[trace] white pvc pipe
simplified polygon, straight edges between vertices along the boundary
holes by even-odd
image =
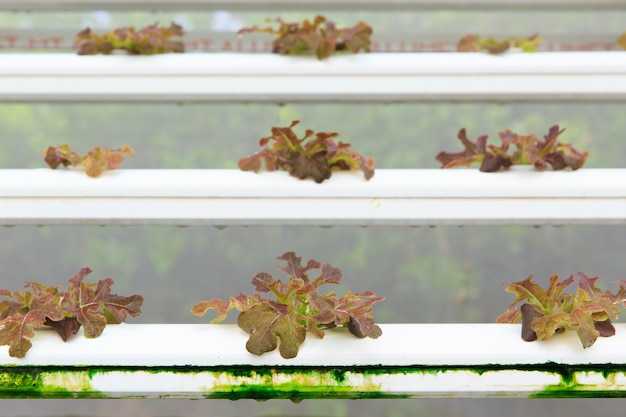
[[[383,334],[379,339],[356,339],[344,329],[328,330],[323,340],[308,336],[295,359],[282,359],[276,351],[258,357],[245,351],[246,334],[234,325],[129,325],[108,326],[98,339],[84,339],[80,333],[65,344],[53,331],[37,331],[32,348],[23,359],[9,358],[6,347],[0,347],[0,396],[7,396],[10,388],[16,391],[25,380],[20,378],[21,372],[34,378],[23,390],[32,395],[66,391],[67,396],[113,397],[148,396],[255,398],[331,398],[445,396],[604,396],[609,392],[626,394],[626,379],[623,347],[626,342],[626,324],[616,324],[617,334],[609,338],[600,338],[591,348],[583,349],[574,331],[568,331],[545,342],[525,342],[520,339],[520,325],[495,324],[382,324]]]
[[[226,53],[208,54],[170,54],[155,56],[80,56],[69,54],[0,54],[0,100],[15,102],[144,102],[210,101],[233,102],[340,102],[364,101],[377,102],[400,101],[565,101],[626,100],[626,54],[619,52],[568,52],[522,53],[513,52],[500,56],[477,53],[416,53],[362,54],[338,56],[322,61],[309,57],[292,57],[269,54]]]
[[[235,170],[128,170],[107,171],[100,178],[88,178],[83,171],[61,169],[0,170],[0,224],[92,224],[115,225],[165,224],[186,225],[445,225],[530,224],[534,225],[565,224],[626,224],[626,169],[583,169],[576,171],[539,172],[526,169],[495,173],[482,173],[475,169],[444,170],[434,169],[379,169],[370,181],[365,180],[361,172],[335,172],[330,179],[321,184],[308,180],[299,180],[282,171],[254,173]]]

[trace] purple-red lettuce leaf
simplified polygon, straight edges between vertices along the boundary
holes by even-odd
[[[294,252],[287,252],[275,259],[286,262],[286,266],[278,265],[275,267],[289,276],[300,278],[308,282],[308,278],[307,271],[320,269],[321,263],[315,260],[308,260],[305,266],[302,265],[302,257],[298,257]]]
[[[46,318],[45,325],[50,327],[55,330],[64,342],[77,333],[81,326],[81,325],[75,317],[64,317],[63,319],[55,321],[48,318]]]
[[[360,21],[355,26],[342,29],[340,32],[336,48],[339,51],[344,49],[353,53],[357,53],[362,50],[366,52],[369,52],[371,48],[371,36],[373,32],[373,28],[364,22]]]
[[[370,52],[372,28],[364,22],[358,22],[355,26],[342,29],[337,27],[333,22],[329,21],[324,16],[318,15],[311,21],[306,19],[300,23],[286,22],[279,18],[273,21],[278,24],[278,28],[266,27],[262,28],[255,26],[239,30],[238,35],[255,32],[274,35],[273,48],[274,53],[286,55],[313,54],[320,60],[328,58],[336,51],[348,51],[354,53],[362,51]],[[272,22],[271,18],[268,22]]]
[[[127,297],[111,294],[110,289],[114,281],[110,277],[95,283],[86,283],[82,280],[93,271],[89,268],[81,268],[75,276],[69,279],[70,286],[68,290],[61,292],[57,286],[49,286],[34,282],[27,282],[24,290],[11,292],[5,289],[0,289],[0,296],[8,298],[0,302],[0,345],[8,345],[10,356],[23,357],[33,344],[28,340],[34,336],[34,330],[47,326],[55,330],[64,342],[77,333],[80,327],[84,326],[86,337],[91,338],[99,336],[106,325],[124,322],[128,315],[134,317],[140,315],[143,298],[139,295],[132,295]]]
[[[368,181],[374,174],[374,162],[372,158],[366,157],[350,149],[350,144],[342,142],[335,142],[334,138],[340,135],[335,132],[320,132],[316,133],[311,130],[306,130],[303,137],[299,138],[293,129],[300,122],[296,120],[286,127],[273,127],[271,136],[261,138],[259,144],[264,149],[254,154],[240,159],[238,165],[241,170],[259,172],[265,162],[266,171],[273,171],[279,169],[287,171],[293,176],[300,179],[313,178],[318,184],[331,177],[333,169],[346,170],[360,169]]]
[[[355,294],[348,292],[342,297],[337,297],[335,293],[320,294],[319,287],[329,284],[340,284],[342,277],[342,270],[327,263],[310,260],[303,265],[302,259],[293,252],[287,252],[277,258],[286,265],[277,265],[277,269],[288,276],[287,281],[280,280],[265,272],[259,273],[251,280],[256,292],[252,297],[242,294],[225,301],[216,298],[196,304],[190,312],[201,317],[209,310],[217,310],[218,316],[213,322],[222,321],[231,309],[235,308],[240,311],[237,325],[250,335],[246,347],[249,352],[259,355],[277,348],[283,358],[295,357],[308,332],[319,338],[324,337],[324,329],[342,326],[358,337],[378,338],[383,332],[375,323],[372,311],[373,304],[384,299],[369,291]],[[261,294],[273,294],[274,298],[263,298]],[[314,278],[313,271],[318,271]]]
[[[182,37],[184,34],[182,27],[172,22],[169,27],[159,27],[156,23],[137,30],[133,26],[119,28],[107,33],[101,35],[93,33],[89,27],[77,34],[75,41],[75,46],[78,50],[78,55],[110,54],[115,50],[121,50],[134,55],[146,55],[159,54],[171,52],[180,53],[184,52],[185,48],[183,42],[173,38],[178,37]]]
[[[532,275],[525,280],[508,284],[506,291],[515,295],[516,299],[508,308],[506,312],[498,317],[497,322],[506,323],[522,322],[522,339],[528,341],[549,339],[555,334],[571,328],[576,329],[579,338],[584,348],[592,346],[599,336],[608,337],[614,334],[615,330],[611,322],[619,316],[620,311],[617,304],[624,301],[624,289],[620,283],[620,290],[616,294],[598,289],[595,284],[599,277],[590,278],[580,271],[576,277],[572,274],[568,279],[560,281],[558,275],[552,275],[548,288],[544,290],[541,286],[532,280]],[[565,293],[564,289],[577,282],[576,293]],[[523,302],[520,307],[515,306]]]
[[[226,301],[216,298],[198,303],[191,310],[192,314],[199,316],[203,316],[209,310],[215,310],[218,314],[216,318],[211,321],[211,323],[218,323],[222,321],[226,318],[229,311],[235,308],[239,311],[245,311],[262,302],[258,295],[250,296],[242,293],[235,297],[231,297]]]
[[[372,309],[373,304],[383,300],[383,297],[376,297],[374,293],[370,291],[357,293],[354,294],[349,291],[343,296],[337,299],[334,293],[328,294],[328,298],[334,299],[335,305],[333,310],[334,316],[333,323],[337,326],[346,326],[356,337],[369,337],[375,339],[382,335],[382,330],[373,322]]]
[[[471,141],[467,136],[467,132],[465,128],[462,128],[458,134],[458,138],[464,146],[464,150],[462,152],[452,153],[444,151],[440,152],[436,157],[436,160],[441,163],[443,168],[450,168],[462,166],[469,166],[475,162],[482,162],[482,160],[486,151],[486,142],[489,136],[485,135],[480,136],[475,142]]]
[[[59,165],[68,166],[77,166],[82,162],[83,158],[80,154],[70,149],[69,145],[65,144],[56,147],[50,146],[46,149],[44,161],[53,169],[56,169]]]
[[[465,128],[459,131],[458,137],[465,149],[461,152],[453,153],[443,151],[436,156],[436,160],[442,164],[442,168],[451,168],[463,166],[469,166],[474,163],[480,163],[480,172],[494,172],[508,168],[512,165],[532,165],[538,170],[545,170],[549,165],[554,170],[561,170],[569,167],[574,170],[581,168],[587,159],[588,152],[581,152],[577,150],[570,144],[563,144],[557,141],[558,136],[563,133],[565,129],[560,129],[558,125],[553,125],[543,140],[533,135],[520,135],[508,129],[499,132],[501,146],[487,145],[487,135],[480,136],[475,142],[468,139]]]
[[[108,170],[118,169],[126,156],[134,156],[134,150],[130,147],[126,145],[119,149],[111,149],[107,147],[103,148],[96,146],[83,156],[72,150],[66,144],[55,147],[51,146],[46,149],[44,161],[54,170],[61,165],[66,166],[81,167],[89,177],[97,177],[101,175],[103,171]]]
[[[299,314],[295,311],[289,311],[285,314],[278,312],[267,303],[263,303],[255,306],[248,310],[241,313],[238,318],[238,326],[247,333],[251,335],[246,344],[246,349],[251,353],[258,355],[275,350],[278,345],[280,340],[279,352],[283,358],[288,359],[295,357],[301,344],[303,343],[306,337],[306,329],[299,321]]]
[[[0,296],[6,297],[11,300],[3,300],[0,305],[0,345],[9,345],[9,356],[23,358],[32,346],[30,339],[34,337],[34,330],[44,327],[46,320],[62,320],[65,316],[59,305],[59,295],[56,287],[50,289],[28,283],[30,290],[24,290],[12,292],[5,290],[0,290]]]
[[[100,280],[96,283],[87,283],[82,280],[93,271],[89,268],[81,268],[78,273],[68,280],[70,284],[69,290],[62,294],[67,303],[67,310],[84,328],[85,338],[96,338],[101,334],[107,324],[118,324],[125,321],[127,316],[136,317],[141,313],[141,307],[143,303],[143,297],[139,295],[121,296],[109,292],[114,282],[111,278]]]
[[[125,155],[134,156],[134,151],[129,146],[125,145],[120,149],[114,150],[108,148],[95,147],[85,155],[80,165],[84,167],[86,174],[91,177],[98,177],[105,170],[118,169],[124,160]]]

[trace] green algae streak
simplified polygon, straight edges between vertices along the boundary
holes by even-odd
[[[626,397],[626,368],[622,365],[583,365],[575,367],[561,365],[559,374],[561,378],[560,383],[546,386],[540,391],[530,395],[531,398],[621,398]]]
[[[467,373],[479,376],[514,371],[524,373],[539,372],[543,375],[554,375],[555,384],[548,385],[536,392],[529,393],[529,397],[626,397],[626,365],[562,365],[549,363],[534,365],[431,366],[338,366],[334,367],[280,366],[220,366],[208,367],[186,366],[148,367],[114,366],[0,366],[0,398],[221,398],[234,400],[241,399],[289,399],[296,402],[305,399],[323,398],[348,399],[377,398],[409,398],[435,396],[471,396],[472,393],[439,392],[430,394],[415,392],[408,386],[400,392],[388,390],[381,381],[396,375],[437,377],[447,373]],[[170,378],[190,381],[188,390],[165,392],[142,392],[144,384],[129,383],[137,387],[137,392],[101,392],[96,389],[99,378],[142,378],[149,382],[152,374],[166,382]],[[486,392],[474,394],[482,396],[517,396],[521,393]],[[160,382],[160,386],[169,386]]]
[[[56,369],[50,372],[40,367],[0,367],[0,398],[106,398],[106,396],[92,389],[89,384],[90,379],[89,374],[83,371],[60,370]]]

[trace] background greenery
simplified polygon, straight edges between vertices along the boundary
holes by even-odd
[[[304,257],[333,263],[343,269],[345,287],[355,291],[370,289],[388,298],[374,309],[379,322],[491,322],[512,300],[500,284],[535,274],[538,281],[545,281],[551,275],[583,271],[591,276],[599,275],[606,288],[616,279],[626,279],[625,227],[331,227],[228,227],[222,230],[211,227],[54,227],[0,228],[0,288],[18,289],[27,279],[58,285],[86,264],[96,270],[92,278],[114,277],[118,293],[142,293],[147,299],[143,315],[132,322],[156,323],[207,322],[188,313],[189,308],[202,298],[223,297],[250,290],[249,280],[259,271],[274,272],[275,257],[291,249]],[[239,157],[256,151],[258,139],[274,125],[287,125],[294,119],[302,120],[301,128],[336,131],[358,151],[375,159],[377,168],[437,168],[434,156],[441,150],[458,149],[457,131],[465,126],[472,138],[487,132],[493,140],[505,127],[524,134],[543,135],[553,123],[568,128],[562,139],[590,152],[588,167],[624,168],[626,145],[621,136],[626,127],[623,103],[561,104],[416,104],[381,104],[265,105],[223,104],[164,105],[74,104],[54,105],[0,104],[0,168],[44,168],[42,152],[47,146],[67,143],[82,152],[95,145],[118,147],[126,143],[136,149],[137,157],[125,163],[125,168],[235,168]],[[151,416],[180,415],[336,416],[499,415],[556,414],[574,416],[621,410],[621,403],[609,400],[529,401],[489,400],[339,401],[306,401],[297,405],[282,401],[259,402],[185,401],[4,401],[0,415],[116,415]],[[384,32],[399,27],[419,33],[451,30],[489,34],[490,30],[525,35],[546,29],[554,33],[597,32],[619,35],[624,29],[625,13],[429,13],[338,13],[335,20],[348,25],[361,18]],[[80,28],[87,24],[101,28],[175,20],[193,30],[262,22],[262,14],[166,13],[98,13],[0,14],[3,28]],[[310,15],[287,13],[286,19],[299,19]]]

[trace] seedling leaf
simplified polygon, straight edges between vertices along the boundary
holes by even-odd
[[[559,143],[557,139],[566,129],[560,129],[558,125],[553,125],[542,141],[534,135],[522,136],[508,129],[498,133],[502,144],[497,146],[487,144],[488,135],[479,136],[475,142],[468,139],[465,128],[459,131],[458,137],[465,149],[461,152],[453,153],[442,151],[436,156],[436,160],[442,164],[442,168],[451,168],[463,166],[469,166],[474,163],[480,163],[480,172],[494,172],[508,168],[512,165],[532,165],[538,170],[545,170],[549,165],[554,170],[561,170],[569,167],[573,170],[581,169],[587,158],[588,152],[580,152],[570,145]]]
[[[536,52],[538,49],[538,44],[544,40],[537,34],[527,38],[520,38],[513,36],[501,40],[497,40],[491,37],[480,39],[478,35],[474,34],[469,34],[460,39],[457,45],[457,52],[474,52],[485,51],[491,54],[501,54],[513,47],[521,49],[524,52]]]
[[[340,135],[335,132],[320,132],[316,133],[308,129],[302,139],[292,130],[300,121],[294,120],[289,127],[273,127],[271,136],[260,138],[259,145],[265,148],[254,154],[240,159],[238,165],[241,170],[259,172],[264,162],[266,171],[273,171],[277,169],[288,171],[291,175],[300,179],[313,178],[315,182],[320,183],[331,177],[333,169],[346,170],[360,169],[368,181],[374,174],[374,162],[372,158],[365,157],[360,154],[349,149],[350,144],[342,142],[335,142],[334,138]]]
[[[626,50],[626,32],[624,32],[617,41],[616,43],[618,47],[619,47]]]
[[[54,170],[61,165],[66,166],[80,167],[84,168],[86,174],[90,177],[97,177],[101,175],[104,170],[118,169],[126,156],[134,156],[134,150],[130,147],[126,145],[119,149],[113,150],[107,147],[103,148],[97,146],[91,149],[86,155],[82,156],[76,152],[70,149],[69,145],[66,144],[55,147],[51,146],[46,149],[44,161]]]
[[[306,19],[300,23],[288,23],[279,18],[272,20],[279,25],[277,29],[270,27],[261,28],[257,26],[240,29],[238,35],[254,32],[267,33],[276,36],[273,45],[273,52],[284,55],[315,54],[319,60],[329,58],[335,51],[348,51],[354,53],[361,51],[369,52],[371,47],[371,37],[373,30],[369,25],[360,21],[355,26],[342,29],[338,29],[334,23],[327,20],[325,16],[317,15],[313,21]],[[273,22],[269,18],[267,22]]]
[[[584,348],[592,346],[599,336],[607,337],[615,334],[615,329],[610,322],[619,316],[620,311],[616,303],[624,301],[622,288],[617,294],[602,291],[595,286],[598,277],[590,278],[580,271],[575,279],[573,274],[566,280],[559,281],[559,275],[553,275],[546,290],[532,280],[532,275],[525,280],[508,284],[506,290],[514,294],[517,298],[502,315],[498,317],[497,321],[503,323],[514,323],[522,321],[522,339],[526,341],[541,340],[547,340],[555,334],[570,328],[576,329],[579,338]],[[577,288],[574,294],[564,293],[565,288],[577,281]],[[519,307],[513,307],[519,303],[524,303]]]
[[[182,41],[171,39],[177,37],[182,37],[184,34],[182,27],[172,22],[169,27],[159,27],[157,23],[145,27],[137,31],[133,26],[119,28],[107,33],[100,35],[93,33],[89,27],[77,34],[74,45],[78,50],[78,55],[110,54],[115,50],[121,50],[134,55],[147,55],[167,53],[170,52],[181,53],[186,50]]]
[[[143,298],[138,295],[124,297],[109,293],[113,281],[110,277],[97,283],[85,283],[82,279],[92,272],[90,268],[82,268],[76,275],[68,280],[71,284],[68,290],[60,292],[58,287],[52,287],[34,282],[26,282],[26,290],[16,291],[0,290],[0,295],[8,299],[0,301],[0,345],[8,345],[10,357],[24,357],[33,344],[29,340],[35,335],[34,330],[47,326],[52,327],[64,341],[76,334],[82,324],[85,329],[85,336],[90,338],[99,336],[106,325],[125,321],[127,315],[139,316]]]
[[[266,303],[257,305],[246,311],[241,313],[238,318],[238,326],[251,336],[246,344],[246,349],[252,353],[258,355],[275,350],[280,339],[279,352],[283,358],[289,359],[297,356],[299,347],[304,341],[306,337],[306,329],[298,323],[298,314],[294,312],[289,312],[286,314],[279,313],[268,304]]]
[[[50,327],[56,331],[64,342],[77,333],[81,326],[77,319],[73,317],[64,317],[63,319],[56,321],[51,320],[47,318],[44,324]]]
[[[456,153],[451,153],[443,151],[437,155],[436,160],[443,164],[443,168],[450,168],[464,166],[469,166],[475,162],[482,162],[486,154],[486,142],[488,137],[487,135],[483,135],[477,138],[476,142],[471,141],[467,136],[466,128],[462,128],[459,132],[457,136],[465,148],[464,151]]]
[[[342,29],[343,39],[343,44],[345,45],[345,49],[353,53],[357,53],[362,50],[368,52],[370,51],[371,45],[371,37],[373,30],[370,26],[360,20],[355,26],[348,28]],[[342,50],[341,41],[337,49]]]
[[[11,293],[3,292],[3,296],[13,299],[13,301],[4,300],[3,304],[8,307],[0,317],[0,345],[9,345],[9,356],[23,358],[32,346],[30,340],[34,335],[34,330],[43,327],[47,320],[61,320],[65,317],[58,304],[58,295],[56,288],[46,291],[37,286],[32,286],[32,291],[24,290]]]
[[[218,323],[222,321],[226,318],[228,312],[234,308],[240,311],[245,311],[261,302],[258,295],[250,296],[243,293],[235,297],[231,297],[228,301],[223,301],[217,298],[212,299],[207,301],[203,301],[195,305],[191,311],[193,315],[202,316],[209,310],[217,310],[218,316],[210,322],[212,323]]]
[[[128,315],[135,317],[140,314],[140,308],[144,299],[138,295],[123,297],[111,293],[110,289],[114,282],[110,277],[95,283],[86,283],[82,280],[93,271],[88,268],[82,268],[76,275],[67,281],[71,284],[68,291],[63,293],[64,298],[69,300],[68,310],[84,328],[85,337],[90,338],[98,337],[103,331],[107,323],[106,310],[110,313],[109,317],[114,322],[108,324],[117,324],[125,321]]]
[[[201,302],[192,308],[191,313],[202,317],[210,308],[218,311],[218,316],[213,322],[221,321],[231,309],[236,308],[241,312],[238,318],[238,326],[251,336],[246,345],[247,351],[258,355],[278,349],[282,357],[287,359],[295,357],[308,332],[320,338],[324,336],[324,328],[343,326],[358,337],[378,338],[383,332],[375,323],[372,312],[373,305],[384,299],[369,291],[354,294],[349,292],[339,299],[333,292],[321,295],[318,290],[324,284],[340,284],[342,276],[341,270],[327,263],[310,260],[303,266],[302,259],[293,252],[287,252],[276,259],[286,263],[276,268],[290,276],[285,282],[265,272],[258,273],[251,281],[257,293],[252,296],[242,294],[227,301],[216,299]],[[276,299],[262,298],[258,293],[272,293]],[[309,275],[314,269],[319,271],[317,277],[310,279]]]

